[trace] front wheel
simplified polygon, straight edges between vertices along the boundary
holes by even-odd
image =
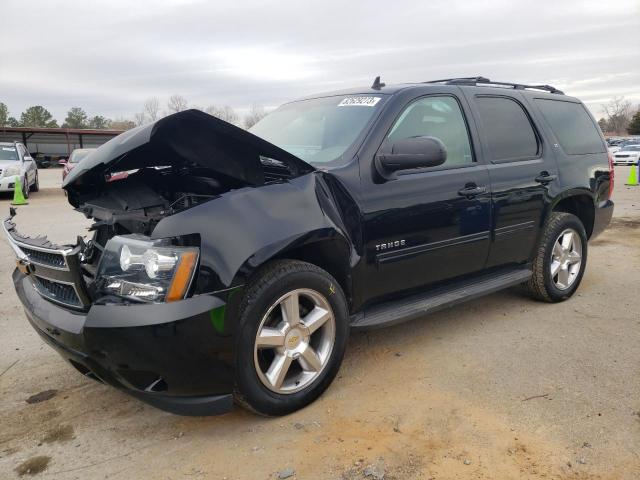
[[[236,361],[235,398],[238,403],[262,415],[283,415],[301,408],[315,400],[329,385],[337,373],[345,351],[349,331],[348,310],[344,295],[340,286],[332,276],[315,265],[298,261],[278,260],[263,268],[247,286],[247,290],[239,310],[239,328],[236,344]]]
[[[35,175],[35,179],[33,184],[30,189],[33,192],[38,192],[39,190],[39,179],[37,171],[36,171]]]
[[[533,274],[526,286],[531,295],[537,299],[549,302],[559,302],[567,299],[575,293],[582,279],[586,267],[588,246],[586,233],[583,224],[575,215],[562,212],[552,212],[544,228],[536,257],[533,263]]]
[[[28,178],[26,175],[24,178],[21,186],[24,198],[27,199],[29,196],[30,189],[28,185]]]

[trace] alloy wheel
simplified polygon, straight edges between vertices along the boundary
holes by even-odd
[[[317,291],[309,289],[296,289],[280,297],[268,310],[262,319],[257,332],[254,347],[254,363],[257,374],[264,386],[270,390],[279,394],[292,394],[305,388],[317,379],[329,362],[334,345],[336,328],[334,314],[327,299]]]
[[[561,290],[566,290],[576,281],[582,265],[582,241],[580,235],[573,229],[569,229],[564,230],[555,241],[551,255],[550,270],[552,280],[557,288]]]

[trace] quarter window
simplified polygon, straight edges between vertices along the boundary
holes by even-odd
[[[484,96],[475,98],[480,115],[483,130],[491,153],[492,161],[516,160],[532,158],[537,156],[539,152],[539,145],[534,131],[530,121],[522,106],[518,102],[506,97],[494,97]]]
[[[452,166],[468,164],[473,162],[469,137],[465,121],[458,102],[451,96],[434,96],[420,99],[414,102],[407,107],[395,123],[387,137],[387,143],[391,145],[399,140],[419,136],[427,136],[436,137],[444,143],[447,153],[447,159],[444,166]]]
[[[605,153],[605,147],[599,132],[582,104],[570,102],[536,98],[535,101],[551,128],[562,148],[568,155],[579,155],[593,153]]]

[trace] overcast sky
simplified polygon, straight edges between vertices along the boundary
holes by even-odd
[[[461,76],[484,75],[494,80],[550,84],[584,100],[598,117],[601,104],[616,96],[624,96],[635,103],[640,103],[640,0],[575,1],[503,0],[486,1],[430,0],[364,2],[322,0],[236,1],[161,0],[58,1],[2,0],[0,20],[0,98],[17,118],[27,105],[42,104],[61,122],[70,106],[81,106],[91,115],[132,118],[148,97],[158,96],[164,106],[170,94],[182,94],[193,106],[228,105],[241,110],[256,102],[271,107],[303,95],[346,87],[370,85],[376,74],[389,84]]]

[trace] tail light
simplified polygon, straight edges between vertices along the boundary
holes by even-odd
[[[609,166],[609,175],[610,179],[609,184],[609,199],[611,198],[613,193],[614,187],[614,175],[615,177],[613,158],[612,154],[609,152],[608,156]]]

